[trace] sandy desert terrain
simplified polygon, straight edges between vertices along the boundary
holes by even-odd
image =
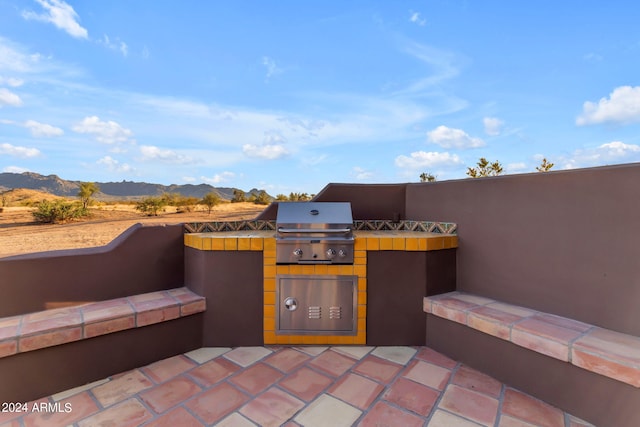
[[[265,209],[265,205],[258,205],[251,203],[223,203],[213,208],[210,216],[203,207],[198,207],[199,211],[175,213],[175,208],[167,207],[165,212],[153,217],[144,216],[130,204],[119,204],[91,207],[92,214],[90,218],[65,224],[40,224],[33,221],[32,208],[18,206],[5,207],[0,214],[0,257],[28,253],[62,249],[94,247],[105,245],[135,223],[154,224],[173,224],[189,222],[204,222],[208,221],[252,219]]]

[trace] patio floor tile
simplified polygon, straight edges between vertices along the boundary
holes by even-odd
[[[202,427],[205,426],[186,410],[182,407],[178,407],[148,424],[144,427]]]
[[[66,426],[93,414],[97,413],[100,410],[98,406],[86,391],[59,402],[58,403],[60,411],[48,412],[32,412],[24,418],[24,423],[25,427],[41,427]],[[66,412],[67,404],[70,410]]]
[[[384,395],[384,399],[399,406],[423,416],[427,416],[431,411],[437,400],[440,396],[439,392],[430,388],[412,381],[400,377],[387,391]]]
[[[305,401],[311,401],[330,385],[333,381],[333,379],[305,367],[304,367],[280,381],[279,386],[290,392],[297,397]]]
[[[286,348],[267,357],[264,362],[283,372],[288,373],[296,369],[311,358],[311,357],[294,349]]]
[[[416,354],[416,350],[410,347],[398,346],[386,346],[382,347],[377,347],[371,354],[390,361],[403,365],[407,363]]]
[[[153,418],[153,416],[135,397],[127,400],[102,411],[85,419],[77,423],[79,427],[85,427],[106,426],[108,425],[122,427],[132,427],[141,425],[144,422]]]
[[[450,413],[441,410],[437,410],[429,422],[428,427],[478,427],[478,424]]]
[[[483,393],[495,398],[499,398],[502,388],[502,384],[498,381],[487,375],[464,365],[461,365],[453,376],[452,383],[478,392]]]
[[[252,422],[243,416],[236,412],[223,419],[223,420],[216,424],[216,427],[255,427],[256,425]]]
[[[344,356],[333,351],[329,350],[314,358],[309,364],[334,377],[337,377],[341,375],[353,366],[357,362],[354,359]]]
[[[158,414],[162,413],[193,396],[202,390],[196,383],[184,377],[177,377],[151,389],[142,392],[140,396],[145,403]]]
[[[379,358],[375,356],[369,355],[358,365],[354,369],[354,371],[384,384],[390,383],[395,376],[399,373],[402,368],[402,366],[392,362]]]
[[[302,347],[296,347],[294,348],[298,350],[304,352],[309,355],[314,357],[319,355],[328,349],[330,348],[326,346],[304,346]]]
[[[329,394],[363,410],[368,408],[380,393],[384,390],[383,386],[373,381],[359,375],[349,373],[338,380],[329,390]]]
[[[146,374],[151,379],[158,384],[168,380],[198,365],[184,356],[180,355],[153,363],[142,369],[142,372]]]
[[[189,372],[188,375],[194,378],[200,384],[207,387],[211,386],[240,370],[241,368],[233,363],[223,358],[219,358],[205,363]]]
[[[328,395],[323,394],[295,417],[293,420],[306,427],[350,427],[361,416],[361,411],[343,402]]]
[[[226,383],[222,383],[199,395],[185,404],[186,407],[208,424],[212,424],[222,419],[237,409],[249,400],[247,396],[231,385]]]
[[[268,426],[300,427],[345,426],[512,427],[593,427],[587,423],[533,397],[508,387],[491,377],[425,347],[378,347],[274,346],[263,348],[207,348],[157,361],[145,366],[30,402],[29,406],[44,404],[46,409],[27,413],[0,413],[0,427],[85,427],[104,426],[197,427],[214,425],[235,427]],[[68,403],[72,405],[73,411],[65,412],[63,406]]]
[[[202,364],[208,361],[218,357],[232,350],[231,348],[221,347],[205,347],[197,349],[184,354],[192,360],[200,364]]]
[[[275,369],[263,363],[259,363],[243,370],[243,371],[229,380],[236,385],[241,387],[252,395],[255,395],[265,390],[284,376],[283,374]]]
[[[454,385],[449,385],[445,391],[444,395],[438,406],[441,409],[445,409],[455,414],[477,422],[486,426],[493,426],[497,416],[499,401],[482,394]]]
[[[498,427],[536,427],[536,425],[528,423],[524,421],[503,414],[500,419],[500,423],[499,423]]]
[[[353,358],[357,360],[361,359],[371,352],[376,347],[366,346],[335,346],[331,349],[339,353]]]
[[[272,353],[272,351],[264,347],[239,347],[226,353],[222,356],[243,367],[249,366],[261,359]]]
[[[537,425],[545,427],[560,427],[564,426],[564,419],[562,411],[556,408],[530,396],[510,388],[505,391],[503,407],[502,409],[504,413],[518,419]]]
[[[422,426],[424,422],[422,418],[403,411],[388,404],[383,402],[377,402],[374,406],[362,420],[358,425],[360,427],[389,427],[393,426],[414,427],[418,427]]]
[[[442,354],[434,350],[427,347],[421,347],[416,356],[416,358],[448,369],[453,369],[457,364],[457,362]]]
[[[143,390],[150,388],[153,384],[140,370],[136,369],[121,376],[115,377],[110,381],[106,383],[93,388],[91,392],[104,408],[115,403],[126,399]]]
[[[242,407],[240,413],[261,426],[270,427],[278,427],[295,415],[306,404],[287,393],[274,387],[268,390]]]
[[[439,390],[443,390],[448,381],[451,374],[450,370],[422,361],[416,361],[411,363],[408,370],[403,375],[403,377],[410,379],[419,383],[433,388]]]

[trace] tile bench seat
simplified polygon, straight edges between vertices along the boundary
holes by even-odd
[[[640,337],[620,333],[570,319],[457,291],[424,298],[423,308],[426,313],[465,325],[469,327],[539,353],[567,362],[584,369],[640,388]]]
[[[84,304],[71,307],[59,308],[4,318],[0,318],[0,358],[19,353],[40,349],[129,329],[137,328],[186,316],[205,311],[206,307],[205,298],[194,293],[185,287]]]

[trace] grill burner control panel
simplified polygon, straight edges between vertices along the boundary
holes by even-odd
[[[328,260],[332,260],[335,258],[341,259],[345,259],[348,255],[349,251],[345,249],[339,249],[337,252],[334,248],[330,248],[323,252],[325,253],[320,257]],[[293,254],[298,260],[302,260],[306,254],[301,248],[297,248],[293,250]],[[319,257],[318,253],[313,253],[314,249],[318,250],[319,248],[317,247],[310,246],[312,253],[311,257],[314,261]],[[319,249],[322,250],[322,247]]]

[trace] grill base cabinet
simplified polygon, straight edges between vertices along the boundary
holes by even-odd
[[[357,335],[357,276],[303,275],[277,275],[276,280],[276,334],[313,335]]]

